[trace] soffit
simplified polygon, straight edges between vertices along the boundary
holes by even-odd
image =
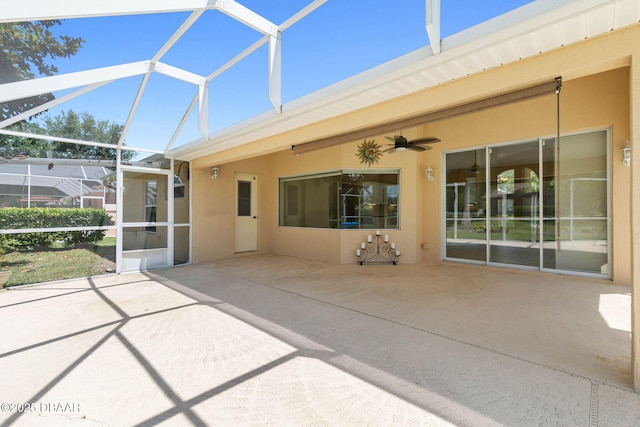
[[[442,40],[442,52],[434,56],[429,46],[418,50],[285,105],[281,114],[269,112],[211,134],[208,140],[200,139],[169,151],[169,157],[191,160],[257,141],[308,125],[333,118],[494,68],[528,58],[640,22],[640,3],[636,0],[589,0],[565,1],[538,0],[513,11]],[[309,140],[317,139],[328,135],[309,135]],[[288,149],[287,144],[280,149]]]

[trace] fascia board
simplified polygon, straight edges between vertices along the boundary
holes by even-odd
[[[190,159],[195,159],[194,154],[202,155],[214,153],[234,146],[225,141],[240,141],[242,136],[274,125],[281,121],[289,121],[293,118],[380,87],[417,72],[436,68],[452,61],[505,42],[516,36],[532,32],[589,11],[616,2],[611,0],[538,0],[442,40],[442,53],[434,56],[429,45],[361,73],[285,104],[280,117],[269,114],[263,114],[211,134],[205,144],[205,139],[198,139],[170,151],[169,156],[186,156]]]
[[[285,118],[286,114],[279,114],[273,110],[270,110],[253,117],[220,130],[211,133],[208,138],[201,137],[197,139],[174,148],[166,152],[166,157],[184,160],[191,160],[227,148],[231,148],[232,144],[223,144],[226,142],[253,132],[258,129],[270,126]]]
[[[596,8],[619,2],[619,0],[536,0],[521,7],[446,38],[443,42],[443,50],[466,46],[472,50],[475,44],[481,43],[485,45],[493,40],[498,41],[509,39],[522,34],[529,33],[541,28],[550,26],[578,15],[584,14]]]

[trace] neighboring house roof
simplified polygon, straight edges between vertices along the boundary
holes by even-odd
[[[295,129],[352,112],[487,70],[554,50],[565,46],[640,22],[640,2],[635,0],[538,0],[442,40],[440,54],[434,54],[428,46],[415,51],[309,95],[283,105],[281,115],[271,111],[210,134],[208,139],[202,138],[171,150],[168,156],[186,160],[191,160],[273,136]],[[310,135],[310,139],[328,135]]]
[[[102,181],[102,179],[112,173],[112,171],[102,166],[86,165],[61,165],[57,164],[50,168],[48,163],[61,161],[59,159],[33,159],[41,164],[32,164],[28,163],[14,164],[0,163],[0,185],[17,186],[46,187],[55,189],[61,193],[71,196],[76,196],[80,194],[87,194],[95,190],[95,185],[91,186],[84,183],[80,183],[80,180]]]

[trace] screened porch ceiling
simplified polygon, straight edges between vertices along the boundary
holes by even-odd
[[[76,2],[52,3],[46,0],[24,0],[5,5],[0,22],[78,18],[119,15],[132,15],[165,12],[188,12],[188,18],[157,52],[150,52],[148,60],[0,85],[0,102],[51,92],[69,91],[50,103],[0,123],[0,133],[22,135],[5,129],[12,123],[85,94],[110,82],[136,75],[143,76],[118,145],[122,147],[149,78],[153,74],[160,74],[192,84],[197,90],[175,132],[153,149],[136,147],[134,142],[125,148],[183,160],[190,160],[256,141],[307,125],[335,117],[542,53],[640,22],[640,3],[636,0],[536,0],[510,12],[443,39],[439,32],[439,0],[426,0],[427,17],[425,23],[431,44],[391,61],[308,95],[283,104],[281,94],[281,33],[321,6],[327,0],[315,0],[280,25],[272,23],[233,0],[161,0],[151,3],[141,0],[116,0],[108,2]],[[226,64],[208,75],[201,75],[162,63],[163,56],[207,10],[218,10],[262,34],[262,38]],[[208,83],[264,44],[269,45],[269,98],[272,110],[214,132],[209,132],[208,114],[209,102]],[[173,146],[192,110],[198,115],[197,127],[202,136],[181,146]],[[434,111],[452,106],[433,105],[424,107]],[[398,112],[398,117],[389,117],[390,123],[408,113]],[[309,135],[310,140],[330,135]],[[556,76],[540,76],[542,81]],[[281,150],[289,149],[290,145],[282,145]]]

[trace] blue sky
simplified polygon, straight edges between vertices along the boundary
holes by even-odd
[[[325,4],[285,31],[282,36],[282,98],[286,103],[429,44],[425,29],[425,0],[400,0],[393,2],[378,0],[329,0]],[[150,59],[186,18],[188,13],[165,13],[159,14],[65,20],[56,30],[61,34],[81,37],[86,41],[79,53],[70,59],[56,61],[60,74]],[[217,69],[260,38],[260,34],[218,11],[207,11],[160,61],[205,76]],[[214,80],[210,86],[210,131],[218,130],[271,109],[268,97],[267,72],[267,49],[265,45]],[[126,140],[127,145],[162,149],[169,140],[195,93],[195,87],[155,73],[151,78]],[[124,124],[142,77],[135,77],[115,82],[52,109],[51,114],[71,109],[78,113],[86,111],[98,119]],[[480,23],[530,2],[526,0],[473,1],[469,0],[441,0],[441,30],[443,38]],[[237,0],[242,4],[278,25],[307,5],[312,0]],[[175,145],[180,145],[198,137],[196,120],[193,113]]]

